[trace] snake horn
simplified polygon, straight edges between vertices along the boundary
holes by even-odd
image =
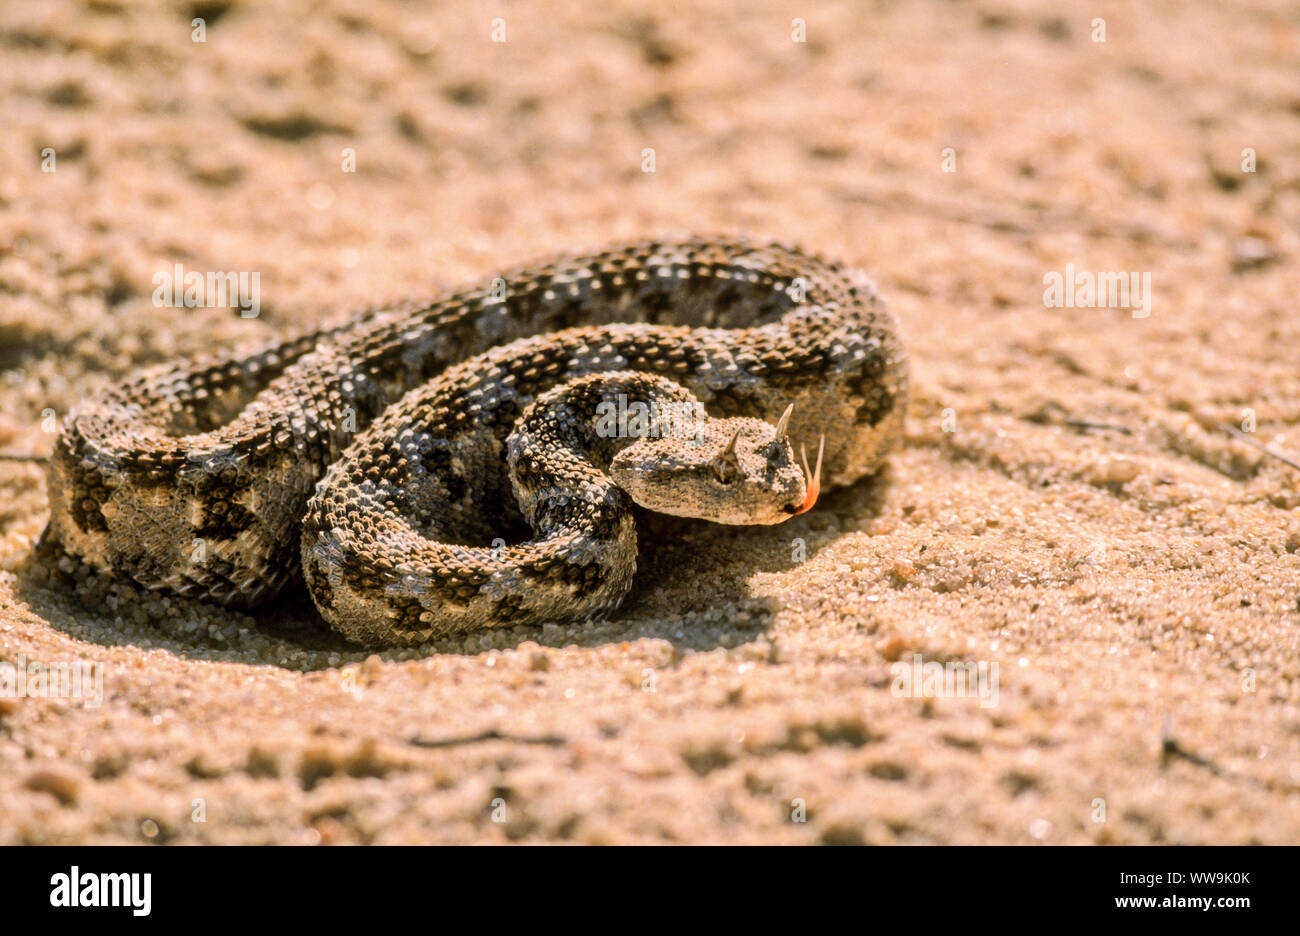
[[[725,448],[720,457],[734,457],[735,453],[735,449],[740,433],[741,429],[737,428],[726,448]]]
[[[794,404],[790,403],[787,407],[776,424],[775,432],[778,439],[783,440],[788,437],[788,427],[790,416],[791,416]]]

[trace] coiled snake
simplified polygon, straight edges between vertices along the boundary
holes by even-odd
[[[368,645],[404,645],[475,628],[588,617],[618,607],[636,571],[636,531],[632,507],[725,523],[775,523],[812,505],[817,484],[847,485],[877,470],[900,434],[907,398],[907,363],[891,318],[865,276],[789,247],[701,238],[616,246],[592,255],[556,260],[426,302],[394,305],[255,353],[152,368],[81,404],[69,415],[50,463],[51,518],[46,537],[93,566],[128,576],[140,584],[247,609],[271,598],[301,571],[321,615],[339,634]],[[796,463],[790,438],[811,443],[825,439],[816,473]]]

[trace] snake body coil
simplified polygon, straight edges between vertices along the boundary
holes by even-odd
[[[300,570],[325,621],[352,640],[375,645],[409,644],[472,628],[588,616],[617,606],[631,582],[637,552],[631,505],[731,523],[774,523],[794,512],[808,493],[787,441],[825,439],[825,484],[846,485],[877,470],[901,431],[907,393],[906,361],[891,318],[865,276],[786,247],[731,240],[693,239],[612,247],[595,255],[557,260],[422,304],[395,305],[253,354],[152,368],[83,403],[70,414],[50,462],[50,539],[94,566],[128,576],[142,585],[247,608],[274,596]],[[702,404],[709,417],[681,438],[608,423],[612,413],[656,412]],[[771,429],[791,403],[794,413]]]

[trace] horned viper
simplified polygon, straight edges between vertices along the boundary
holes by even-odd
[[[811,506],[817,481],[844,486],[876,471],[900,434],[907,399],[907,364],[892,318],[863,274],[787,247],[717,237],[618,245],[591,255],[554,260],[425,302],[391,305],[261,351],[152,368],[82,403],[69,414],[49,464],[50,540],[94,566],[128,576],[141,585],[247,608],[271,598],[300,571],[322,616],[339,634],[368,645],[402,645],[483,627],[586,617],[617,607],[635,572],[636,534],[633,507],[726,523],[774,523]],[[792,440],[825,442],[816,474],[795,461]]]

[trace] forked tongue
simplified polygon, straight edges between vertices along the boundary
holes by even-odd
[[[820,440],[815,470],[810,473],[804,447],[801,443],[801,456],[806,482],[806,496],[800,507],[793,515],[797,515],[806,512],[812,508],[817,500],[820,492],[820,474],[822,466],[825,438],[823,433]]]

